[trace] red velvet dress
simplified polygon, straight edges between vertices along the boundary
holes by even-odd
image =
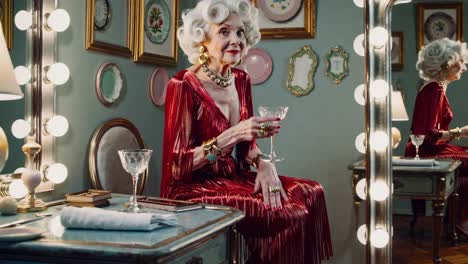
[[[457,228],[468,236],[468,152],[468,148],[450,144],[446,141],[438,141],[442,135],[441,130],[449,130],[449,125],[453,118],[453,114],[451,110],[449,102],[443,87],[436,82],[430,82],[417,94],[411,129],[413,134],[426,134],[424,142],[419,148],[419,155],[422,157],[428,157],[447,158],[459,160],[463,163],[459,168],[459,172],[457,180],[458,184],[459,202],[459,209],[457,212]],[[405,152],[405,156],[411,157],[415,157],[415,147],[408,141]]]
[[[201,82],[194,73],[184,70],[175,75],[169,82],[166,96],[165,121],[161,191],[163,197],[236,207],[243,211],[247,217],[237,226],[248,246],[250,254],[249,263],[318,263],[332,256],[331,240],[324,191],[320,184],[313,181],[280,176],[282,184],[289,197],[289,202],[283,201],[283,210],[274,212],[265,208],[261,194],[252,195],[256,173],[251,171],[245,159],[250,149],[255,146],[255,142],[242,142],[237,145],[235,159],[230,153],[218,158],[217,162],[192,172],[194,148],[201,145],[203,141],[219,135],[231,126],[229,122],[203,87]],[[253,114],[250,79],[247,74],[241,70],[233,69],[236,87],[239,99],[240,120],[249,119]]]

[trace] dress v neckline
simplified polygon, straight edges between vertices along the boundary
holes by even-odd
[[[229,120],[226,116],[221,110],[214,100],[209,94],[208,92],[203,85],[202,81],[198,78],[195,73],[189,70],[186,72],[190,74],[197,83],[193,85],[194,90],[202,96],[214,110],[225,122],[227,126],[228,127],[232,127],[232,126]],[[238,79],[236,76],[235,72],[233,72],[235,89],[236,89],[239,105],[238,109],[239,113],[239,121],[238,123],[243,120],[242,111],[241,112],[242,107],[241,105],[242,103],[240,90],[239,92],[239,85],[237,85]]]

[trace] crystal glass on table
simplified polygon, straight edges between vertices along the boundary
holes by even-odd
[[[288,111],[288,106],[279,106],[273,107],[262,106],[258,107],[258,109],[259,114],[263,117],[268,116],[272,116],[280,118],[281,120],[284,119]],[[279,156],[275,150],[274,145],[274,141],[275,135],[270,136],[270,152],[268,155],[264,155],[264,160],[267,160],[273,162],[279,162],[284,161],[284,158]],[[275,125],[279,123],[276,121],[272,121],[274,122],[270,122],[270,124],[274,124]]]
[[[117,150],[123,167],[132,177],[133,190],[133,194],[128,207],[123,211],[128,212],[137,213],[142,212],[137,203],[136,191],[139,175],[147,169],[150,158],[152,153],[152,149],[126,149],[122,150]]]
[[[410,137],[412,144],[415,146],[416,150],[415,158],[413,159],[420,159],[419,154],[419,146],[423,144],[425,136],[426,135],[421,135],[411,134]]]

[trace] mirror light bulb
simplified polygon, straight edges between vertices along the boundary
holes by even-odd
[[[355,146],[358,151],[363,154],[367,153],[366,152],[366,136],[364,132],[358,135],[355,140]]]
[[[389,85],[385,80],[379,79],[374,81],[373,81],[370,87],[371,91],[371,96],[375,98],[383,98],[387,96],[389,92]]]
[[[366,245],[367,243],[367,228],[365,224],[359,227],[357,231],[357,236],[358,240],[361,244]]]
[[[25,138],[31,131],[31,128],[30,123],[22,119],[19,119],[14,122],[13,123],[11,129],[13,136],[19,139]]]
[[[364,6],[364,1],[362,0],[353,0],[354,4],[358,7],[363,8]]]
[[[46,74],[46,78],[50,81],[56,85],[61,85],[67,82],[70,76],[70,72],[67,66],[63,63],[55,63],[49,67]]]
[[[60,137],[64,135],[65,135],[68,130],[69,126],[68,121],[65,117],[58,115],[47,121],[46,126],[46,131],[52,135],[56,137]]]
[[[24,10],[21,10],[15,15],[15,19],[14,19],[16,27],[20,30],[24,31],[31,27],[32,23],[32,13]]]
[[[56,9],[51,13],[47,19],[47,26],[51,28],[53,30],[57,32],[62,32],[66,30],[69,27],[70,23],[70,17],[67,11],[63,9]]]
[[[374,150],[379,151],[384,151],[387,147],[389,144],[390,139],[388,135],[385,132],[381,131],[376,131],[378,132],[374,132],[371,136],[371,146]]]
[[[362,84],[358,86],[357,86],[354,92],[354,98],[356,102],[360,105],[364,106],[365,104],[365,98],[364,94],[365,86],[366,85]]]
[[[29,82],[31,78],[31,73],[29,69],[23,66],[17,66],[14,70],[15,76],[17,81],[19,85],[23,85]]]
[[[386,29],[383,27],[376,27],[372,29],[371,29],[369,33],[369,40],[370,44],[376,47],[382,47],[387,43],[389,36],[387,29]]]
[[[360,34],[354,39],[353,46],[355,52],[360,56],[365,56],[364,39],[364,34]]]
[[[388,244],[389,240],[389,234],[383,229],[375,229],[371,234],[371,245],[377,248],[382,248],[386,246]]]
[[[356,189],[356,193],[359,198],[363,200],[367,199],[366,198],[366,180],[364,179],[360,179],[362,180],[359,180],[355,187]]]
[[[28,191],[22,180],[18,179],[16,179],[11,182],[9,186],[9,193],[13,198],[18,199],[25,197],[28,192]]]
[[[45,174],[47,179],[55,184],[58,184],[64,182],[67,177],[68,173],[66,166],[60,163],[57,163],[50,165],[46,170]]]
[[[388,186],[385,182],[381,181],[377,181],[372,184],[371,183],[370,192],[371,199],[375,200],[376,201],[383,201],[388,198],[390,191]]]

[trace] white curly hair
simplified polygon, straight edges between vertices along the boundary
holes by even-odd
[[[181,48],[187,56],[189,61],[193,64],[195,64],[199,55],[199,48],[201,44],[206,38],[210,23],[217,24],[224,22],[232,13],[238,14],[245,27],[246,47],[245,52],[251,47],[258,43],[261,37],[258,24],[258,10],[251,4],[249,0],[200,0],[194,9],[184,10],[182,16],[183,25],[178,28],[177,37]]]
[[[418,56],[418,60],[416,64],[416,68],[419,72],[421,78],[427,81],[431,79],[441,80],[445,78],[446,69],[453,65],[458,61],[462,60],[466,63],[468,63],[468,56],[467,43],[463,42],[455,41],[446,38],[433,41],[420,49]]]

